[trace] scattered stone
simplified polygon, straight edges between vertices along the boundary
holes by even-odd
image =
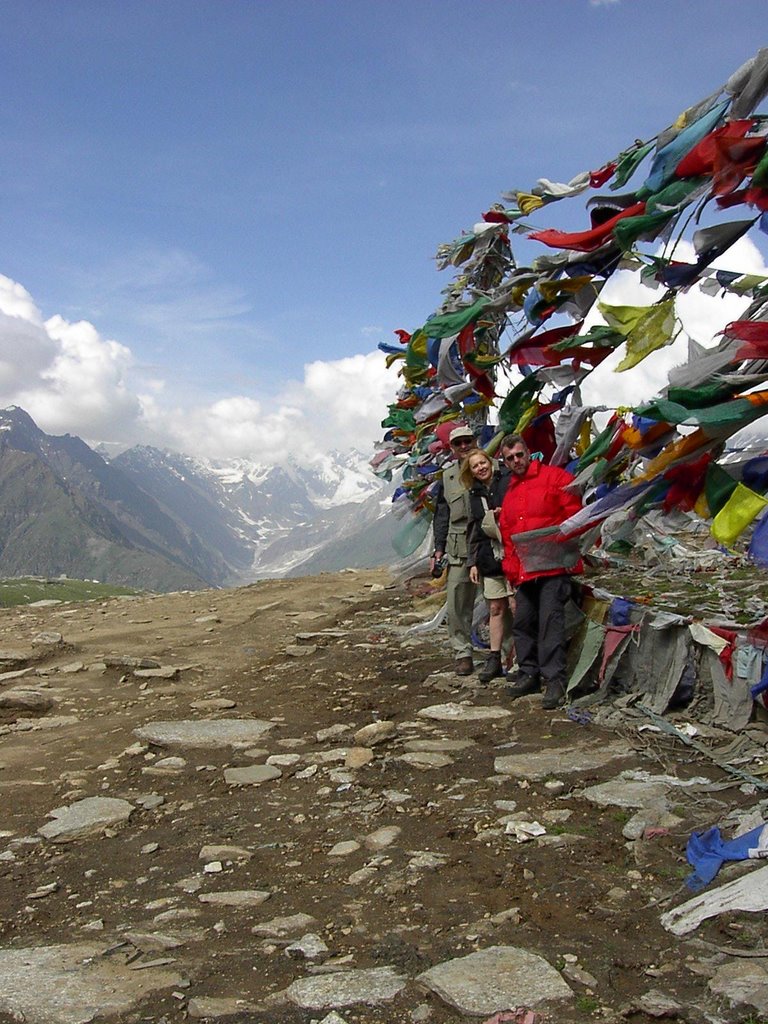
[[[601,767],[617,759],[626,758],[632,754],[624,741],[612,743],[587,746],[557,747],[553,749],[536,750],[495,758],[494,769],[497,773],[535,781],[539,781],[554,775],[566,774]]]
[[[294,766],[302,761],[302,755],[294,753],[288,753],[284,754],[276,754],[267,757],[266,764],[281,767],[289,768]]]
[[[136,669],[159,668],[161,663],[154,659],[146,657],[136,657],[125,655],[119,656],[108,656],[103,659],[104,664],[109,668],[123,668]]]
[[[388,789],[382,791],[382,796],[390,803],[396,806],[399,806],[412,799],[411,794],[394,790]]]
[[[173,756],[156,761],[152,766],[154,770],[173,772],[180,771],[187,766],[187,761],[183,757]]]
[[[438,752],[442,753],[451,752],[458,752],[472,747],[476,745],[474,740],[461,740],[441,739],[435,740],[421,739],[407,741],[403,744],[405,751],[416,752]]]
[[[401,761],[411,766],[420,770],[428,770],[444,768],[454,763],[453,759],[446,754],[425,752],[410,752],[398,756],[396,760]]]
[[[206,845],[201,848],[197,858],[205,862],[220,861],[245,861],[249,860],[253,857],[253,853],[249,850],[239,846],[229,845]]]
[[[224,773],[224,779],[227,784],[236,786],[257,785],[282,777],[282,771],[274,765],[266,764],[226,769]]]
[[[255,1010],[254,1006],[245,1000],[236,998],[196,996],[189,1000],[186,1011],[191,1019],[213,1019],[235,1015]]]
[[[413,871],[424,870],[436,870],[444,867],[448,860],[447,855],[436,853],[429,851],[414,852],[409,861],[408,866],[409,870]]]
[[[439,964],[419,975],[416,980],[426,986],[450,1006],[463,1014],[480,1016],[519,1006],[534,1007],[547,1000],[573,999],[573,993],[557,971],[544,959],[524,949],[507,946],[493,946],[475,953]]]
[[[57,882],[53,882],[46,885],[40,886],[33,892],[27,895],[27,899],[34,900],[44,898],[54,893],[59,889],[59,885]]]
[[[374,751],[368,747],[353,747],[348,750],[345,759],[345,767],[352,769],[356,769],[362,767],[374,759]]]
[[[18,670],[0,673],[0,685],[3,685],[14,680],[28,676],[34,671],[31,667]],[[2,664],[1,659],[0,664]]]
[[[179,667],[169,666],[164,667],[143,669],[135,669],[133,675],[138,678],[170,680],[178,678],[180,671]]]
[[[474,706],[466,704],[448,703],[429,706],[422,709],[416,714],[425,718],[442,721],[477,721],[509,718],[513,713],[507,709],[496,706]]]
[[[200,894],[197,899],[202,903],[237,907],[253,907],[258,906],[267,901],[271,895],[270,891],[252,890],[234,890]]]
[[[231,709],[237,706],[235,701],[225,698],[207,698],[190,703],[190,707],[195,710],[224,710]]]
[[[354,841],[343,841],[335,844],[328,852],[328,857],[345,857],[355,852],[360,849],[360,844]]]
[[[390,739],[394,737],[397,733],[397,727],[395,723],[391,721],[378,721],[369,724],[361,728],[354,733],[354,741],[357,746],[366,747],[371,747]]]
[[[768,967],[763,960],[743,960],[724,964],[718,968],[708,984],[711,991],[728,999],[732,1007],[747,1005],[754,1008],[760,1016],[768,1014]]]
[[[567,981],[575,983],[594,990],[598,988],[598,982],[596,978],[576,963],[566,963],[561,972],[563,976]]]
[[[56,820],[43,825],[37,832],[45,838],[57,843],[63,843],[99,834],[128,820],[135,807],[123,799],[99,797],[88,797],[71,805],[53,809],[48,815]]]
[[[674,829],[682,823],[683,819],[669,811],[664,805],[656,805],[652,804],[639,810],[625,825],[622,830],[622,834],[626,839],[634,841],[642,838],[648,829]]]
[[[348,971],[299,979],[291,984],[285,992],[289,1000],[303,1009],[323,1009],[348,1006],[356,1004],[376,1005],[392,1001],[406,987],[407,979],[401,976],[390,966]]]
[[[84,1024],[96,1020],[103,1020],[128,1011],[153,992],[178,986],[182,979],[176,973],[160,970],[133,972],[118,961],[102,957],[103,946],[80,943],[15,949],[0,949],[0,1010],[15,1020],[38,1024]]]
[[[177,936],[163,934],[156,932],[149,932],[129,931],[124,933],[124,937],[132,944],[143,952],[153,952],[164,951],[179,948],[185,944],[183,939]]]
[[[316,734],[316,738],[319,743],[322,743],[329,739],[334,739],[349,733],[355,726],[339,723],[318,731]]]
[[[302,913],[298,913],[291,916],[277,917],[253,926],[251,930],[253,934],[265,937],[281,938],[302,932],[317,925],[316,919],[309,915]]]
[[[301,960],[325,960],[331,951],[319,935],[312,933],[308,933],[289,945],[285,949],[285,954],[294,959]]]
[[[241,744],[252,745],[275,726],[273,722],[256,719],[214,719],[216,720],[154,722],[133,731],[140,740],[160,746],[181,746],[212,749]]]
[[[294,644],[285,646],[285,654],[290,657],[298,658],[307,657],[316,653],[318,649],[317,644]]]
[[[54,631],[43,631],[34,636],[31,641],[33,646],[57,646],[63,644],[63,637],[61,633]]]
[[[0,708],[16,711],[23,711],[42,714],[51,709],[57,703],[51,695],[37,690],[17,688],[0,693]]]
[[[146,810],[153,810],[161,806],[165,803],[165,798],[157,794],[150,794],[136,797],[135,800],[136,804]]]
[[[370,850],[375,851],[379,851],[386,848],[396,841],[403,830],[397,826],[384,826],[365,837],[364,842],[365,846]]]

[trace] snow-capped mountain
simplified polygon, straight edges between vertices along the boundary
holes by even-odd
[[[292,461],[282,466],[267,466],[241,460],[216,463],[146,446],[133,447],[108,460],[77,437],[45,435],[22,409],[0,410],[0,575],[68,575],[124,583],[159,591],[187,587],[240,585],[260,578],[385,564],[395,559],[390,540],[398,523],[388,514],[390,490],[370,473],[365,457],[358,453],[331,454],[305,468]]]
[[[394,525],[388,521],[388,488],[370,473],[365,457],[357,452],[333,453],[305,468],[292,460],[281,466],[267,466],[248,460],[216,462],[142,446],[121,453],[112,462],[202,536],[217,539],[216,545],[233,568],[232,582],[242,583],[269,576],[280,576],[315,571],[319,554],[328,548],[322,560],[324,569],[382,564],[393,559],[390,541]],[[343,537],[346,541],[329,563],[330,552]]]

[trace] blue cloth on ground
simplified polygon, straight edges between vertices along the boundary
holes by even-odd
[[[712,882],[724,861],[741,860],[768,856],[768,824],[763,824],[731,841],[723,841],[719,828],[713,827],[701,833],[692,833],[687,844],[686,854],[688,862],[694,869],[694,873],[687,877],[685,881],[687,886],[695,892]]]

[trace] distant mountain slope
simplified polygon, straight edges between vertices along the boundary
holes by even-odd
[[[384,514],[389,503],[382,484],[371,475],[363,457],[354,453],[330,456],[312,468],[294,465],[266,466],[244,460],[216,463],[146,447],[135,447],[116,457],[112,463],[130,476],[138,486],[156,495],[162,506],[217,548],[231,565],[231,582],[248,582],[260,578],[304,574],[347,567],[365,568],[389,563],[394,556],[390,540],[393,531],[392,518]]]
[[[78,438],[45,435],[22,409],[0,411],[0,574],[68,575],[105,580],[142,588],[166,590],[204,586],[206,577],[188,556],[192,539],[185,538],[178,524],[166,517],[149,495],[140,493],[129,479],[124,478]]]
[[[309,468],[296,465],[266,466],[244,460],[216,463],[146,446],[133,447],[108,461],[76,436],[47,436],[21,408],[0,411],[0,575],[60,575],[101,580],[150,590],[165,590],[237,585],[270,576],[298,575],[347,567],[365,568],[388,563],[395,557],[389,541],[398,523],[386,514],[388,490],[370,474],[365,457],[356,453],[328,455]]]

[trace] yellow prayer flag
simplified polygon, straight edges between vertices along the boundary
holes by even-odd
[[[526,216],[545,205],[544,198],[529,193],[517,192],[515,199],[522,214]]]
[[[714,518],[711,529],[712,536],[721,544],[727,547],[731,546],[736,539],[765,508],[768,504],[768,498],[764,497],[739,482],[726,503]]]
[[[634,366],[652,352],[671,343],[675,337],[676,321],[674,307],[674,300],[670,299],[651,307],[647,314],[637,322],[627,337],[625,356],[616,368],[616,372],[621,372]]]

